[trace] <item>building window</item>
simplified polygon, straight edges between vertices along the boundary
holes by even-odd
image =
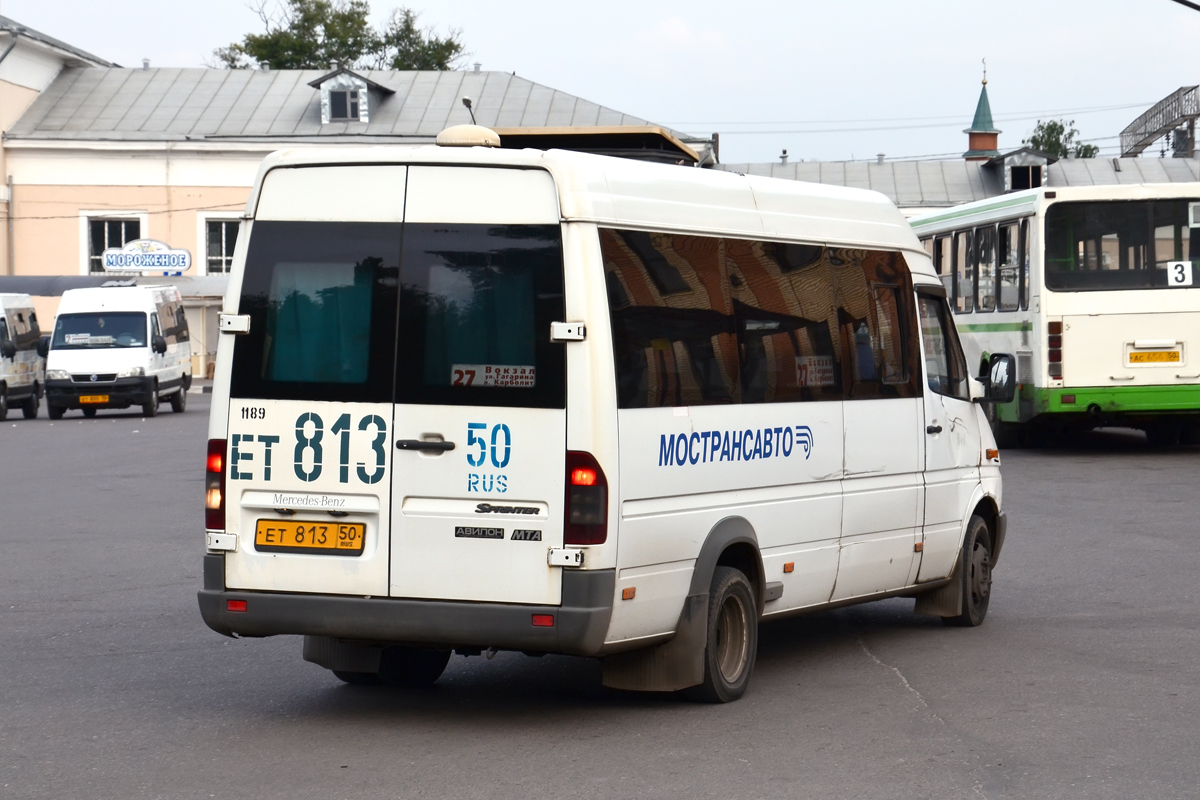
[[[359,90],[330,90],[330,120],[341,120],[358,121],[360,117],[359,110]]]
[[[1040,166],[1015,166],[1011,168],[1011,187],[1012,191],[1016,191],[1040,187],[1042,184],[1042,174]]]
[[[104,273],[102,254],[106,249],[123,247],[127,243],[141,238],[140,221],[135,219],[88,219],[89,241],[89,273]]]
[[[240,223],[236,220],[211,220],[206,222],[206,260],[207,274],[224,274],[230,271]]]

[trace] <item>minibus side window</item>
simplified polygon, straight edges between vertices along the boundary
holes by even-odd
[[[389,223],[258,221],[253,230],[244,272],[240,312],[250,316],[249,334],[236,336],[230,389],[232,397],[357,402],[391,402],[395,360],[396,313],[401,225]]]
[[[396,389],[396,403],[544,408],[566,408],[566,352],[564,343],[549,341],[551,323],[565,319],[561,228],[557,225],[511,225],[406,223],[402,258]]]
[[[617,374],[618,406],[628,408],[728,404],[741,402],[737,347],[724,241],[714,237],[621,231],[601,229],[600,240],[609,292]]]
[[[850,390],[847,394],[850,399],[865,399],[920,396],[920,389],[916,377],[915,313],[912,307],[911,277],[900,253],[841,248],[828,250],[842,350],[848,354],[844,367]]]
[[[945,300],[920,293],[918,300],[921,332],[925,354],[925,370],[928,386],[935,393],[964,400],[969,399],[965,359]]]

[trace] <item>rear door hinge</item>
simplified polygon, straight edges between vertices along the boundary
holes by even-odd
[[[219,330],[221,333],[238,334],[245,334],[249,332],[250,328],[250,319],[249,315],[245,315],[227,314],[223,313],[219,315]]]
[[[584,550],[572,548],[553,548],[549,549],[548,562],[550,566],[572,567],[582,567],[584,562]]]
[[[560,342],[583,341],[586,339],[586,325],[581,322],[551,322],[551,342]]]

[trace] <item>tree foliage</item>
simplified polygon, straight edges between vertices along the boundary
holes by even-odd
[[[1023,144],[1058,158],[1074,157],[1079,158],[1091,158],[1099,155],[1099,146],[1092,144],[1086,144],[1078,140],[1079,132],[1074,126],[1074,121],[1051,120],[1043,121],[1039,120],[1032,135]]]
[[[454,69],[467,54],[460,40],[461,31],[452,29],[443,37],[417,26],[419,15],[407,7],[395,8],[387,21],[377,29],[369,21],[370,8],[367,0],[286,0],[287,6],[279,5],[273,14],[267,12],[267,0],[260,0],[255,10],[265,26],[265,33],[246,35],[242,40],[212,51],[217,67],[238,68],[266,65],[273,69],[328,69],[334,64],[355,69],[439,70]]]

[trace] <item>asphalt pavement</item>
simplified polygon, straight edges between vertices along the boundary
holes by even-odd
[[[0,798],[577,798],[1192,798],[1200,796],[1200,613],[1197,608],[1200,448],[1152,451],[1136,431],[1100,431],[1041,449],[1003,452],[1005,501],[1011,520],[988,620],[978,629],[953,629],[912,613],[913,600],[892,600],[764,625],[752,688],[737,704],[715,706],[603,689],[598,661],[551,656],[457,657],[433,690],[415,692],[348,686],[303,659],[298,637],[232,640],[206,629],[195,605],[203,550],[202,481],[209,394],[192,394],[187,413],[146,417],[118,412],[0,424]]]

